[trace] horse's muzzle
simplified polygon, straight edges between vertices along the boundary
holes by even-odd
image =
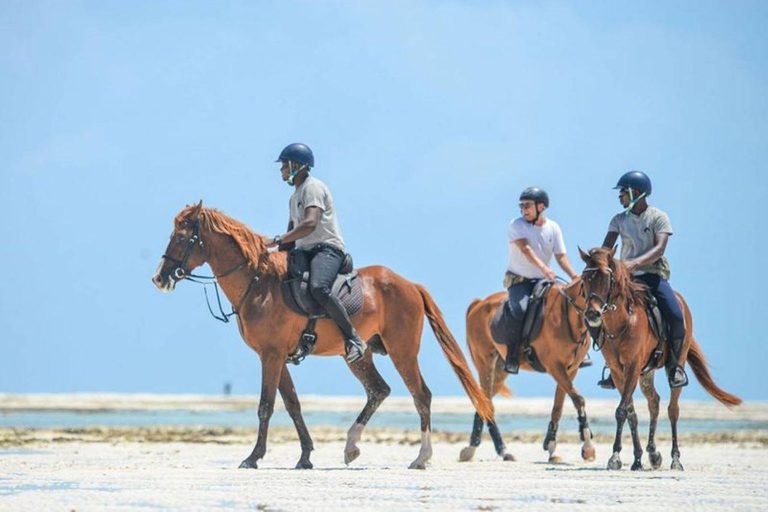
[[[587,322],[590,326],[597,327],[601,325],[602,321],[602,314],[597,310],[589,308],[585,313],[585,317]]]

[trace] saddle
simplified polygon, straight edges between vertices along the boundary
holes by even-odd
[[[651,355],[650,359],[640,372],[644,374],[656,368],[663,357],[663,348],[668,336],[667,325],[659,308],[657,299],[650,291],[647,291],[646,311],[650,328],[657,340],[657,345]]]
[[[522,332],[520,339],[520,343],[523,349],[523,356],[536,372],[547,373],[540,362],[531,344],[539,335],[543,326],[545,298],[552,283],[542,279],[537,282],[530,297],[523,321]],[[516,323],[512,317],[508,299],[505,299],[496,312],[491,322],[491,331],[494,341],[499,344],[509,345],[511,340],[516,339]],[[508,350],[520,350],[517,346],[510,346]]]
[[[298,249],[292,249],[288,257],[288,269],[285,277],[281,283],[281,290],[284,302],[293,312],[308,318],[308,322],[301,336],[297,350],[287,359],[294,364],[298,364],[313,351],[317,338],[315,331],[315,325],[318,319],[330,317],[326,311],[312,296],[309,290],[310,254],[306,251]],[[354,268],[351,256],[346,254],[338,275],[332,287],[332,294],[338,298],[351,318],[362,309],[363,303],[362,283],[357,272]]]

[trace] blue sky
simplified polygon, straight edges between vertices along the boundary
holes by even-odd
[[[170,235],[172,217],[186,204],[201,199],[270,236],[285,229],[289,191],[272,161],[287,142],[304,141],[316,151],[316,174],[333,190],[346,242],[358,265],[383,264],[429,288],[463,347],[464,311],[471,300],[498,291],[507,259],[506,231],[521,189],[532,184],[547,188],[553,201],[549,214],[561,224],[571,258],[581,270],[576,248],[598,245],[619,205],[612,187],[624,171],[641,168],[655,181],[652,203],[669,212],[675,231],[668,250],[674,287],[685,295],[694,314],[695,331],[721,386],[748,399],[768,399],[768,387],[762,373],[768,353],[763,322],[768,310],[760,284],[766,247],[762,222],[768,130],[768,5],[764,2],[401,2],[66,2],[6,1],[0,5],[0,196],[5,212],[0,222],[2,285],[0,289],[0,392],[62,392],[95,391],[218,393],[228,380],[236,393],[256,393],[261,383],[258,357],[243,344],[234,325],[223,325],[209,318],[201,289],[185,282],[171,295],[160,294],[149,281]],[[292,371],[300,393],[363,395],[363,390],[340,360],[313,358]],[[459,395],[462,390],[427,328],[419,357],[427,383],[436,395]],[[525,374],[507,381],[519,396],[551,395],[555,385],[548,376]],[[582,372],[576,383],[586,396],[615,396],[596,387],[602,358],[595,354],[596,367]],[[408,393],[387,359],[376,359],[396,395]],[[705,392],[694,383],[683,396],[704,399]]]

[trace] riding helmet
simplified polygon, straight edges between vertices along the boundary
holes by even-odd
[[[293,162],[310,167],[314,167],[314,157],[311,149],[306,145],[302,143],[292,143],[285,147],[280,154],[276,162],[290,161]]]
[[[527,187],[521,194],[519,200],[531,200],[537,203],[542,203],[545,207],[549,208],[549,198],[547,193],[544,189],[537,187]]]
[[[614,188],[615,189],[629,188],[639,190],[647,196],[650,196],[652,191],[652,186],[650,178],[644,173],[640,171],[634,170],[624,174],[619,180],[617,184]]]

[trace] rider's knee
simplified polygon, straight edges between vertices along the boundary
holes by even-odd
[[[309,289],[312,296],[318,303],[324,304],[329,298],[331,294],[331,290],[330,287],[324,284],[314,284],[310,283]]]

